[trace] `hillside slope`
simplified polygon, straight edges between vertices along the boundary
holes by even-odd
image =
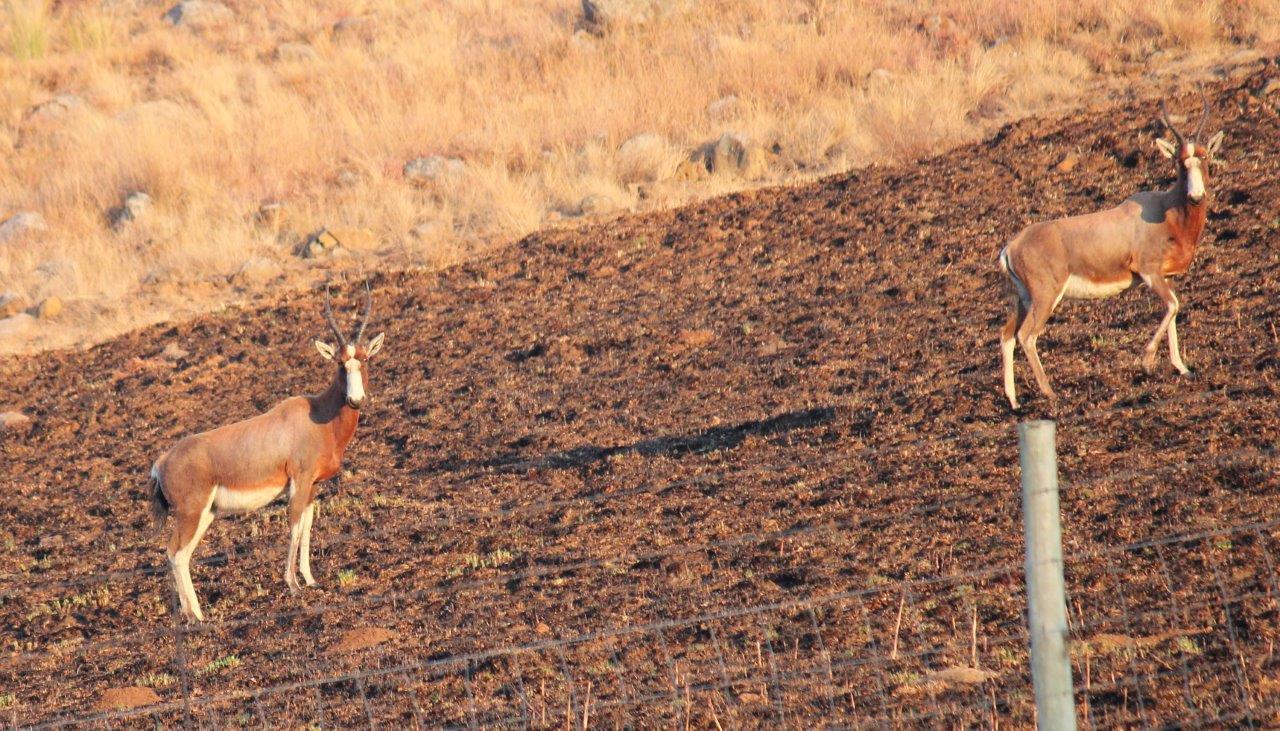
[[[1039,415],[1058,419],[1067,564],[1081,712],[1098,724],[1276,721],[1276,525],[1277,336],[1280,284],[1273,273],[1280,178],[1274,159],[1280,126],[1273,101],[1254,95],[1278,70],[1270,61],[1247,79],[1210,88],[1211,130],[1227,129],[1208,231],[1192,272],[1178,280],[1181,334],[1194,378],[1142,374],[1136,359],[1160,318],[1158,300],[1142,289],[1103,303],[1065,303],[1040,342],[1048,371],[1063,398],[1055,413],[1036,397],[1019,354],[1028,413],[1010,414],[999,387],[998,331],[1008,305],[994,255],[1027,222],[1109,206],[1139,189],[1167,185],[1170,171],[1151,139],[1160,132],[1153,99],[1009,126],[994,138],[909,167],[866,170],[803,187],[757,191],[578,231],[539,233],[482,261],[433,275],[377,275],[373,332],[387,330],[387,347],[372,367],[369,402],[340,483],[324,487],[314,537],[319,590],[289,597],[281,579],[287,534],[281,510],[216,520],[197,555],[195,582],[211,621],[194,629],[175,624],[161,545],[145,509],[145,476],[152,461],[179,436],[261,411],[285,394],[321,389],[328,372],[309,344],[324,334],[317,295],[287,295],[277,305],[144,330],[95,348],[0,362],[10,400],[34,419],[30,434],[1,436],[0,522],[0,687],[18,724],[94,713],[108,688],[153,685],[161,704],[128,712],[138,725],[247,722],[565,725],[565,716],[612,725],[1030,723],[1034,711],[1026,660],[1015,422]],[[1182,94],[1170,106],[1195,112],[1199,97]],[[975,663],[990,676],[946,679]],[[173,361],[159,354],[173,343],[189,352]],[[1055,165],[1073,151],[1081,162],[1066,172]]]

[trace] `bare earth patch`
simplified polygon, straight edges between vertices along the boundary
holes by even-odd
[[[336,655],[353,652],[373,647],[393,639],[397,636],[395,632],[381,627],[368,627],[348,630],[342,634],[338,641],[327,648],[326,653],[332,655]]]
[[[135,687],[110,688],[104,692],[99,700],[94,706],[93,710],[100,712],[107,711],[132,709],[157,704],[162,700],[150,687]]]

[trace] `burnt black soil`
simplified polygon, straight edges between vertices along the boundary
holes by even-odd
[[[993,138],[911,166],[861,170],[806,186],[738,194],[676,211],[533,235],[481,261],[435,274],[389,273],[374,277],[376,331],[387,330],[386,349],[373,363],[368,404],[340,480],[324,486],[314,534],[318,589],[290,597],[282,578],[287,533],[281,507],[216,521],[198,552],[195,582],[211,621],[189,629],[175,622],[160,536],[149,524],[145,477],[153,460],[180,436],[260,412],[287,394],[321,389],[328,373],[309,343],[324,334],[316,293],[286,294],[272,307],[150,328],[88,350],[0,361],[0,377],[34,423],[30,433],[1,436],[0,650],[0,717],[23,725],[94,713],[109,689],[152,686],[162,701],[111,724],[377,724],[565,726],[566,717],[613,726],[1029,725],[1034,709],[1027,662],[1016,422],[1040,416],[1058,419],[1074,666],[1081,717],[1099,725],[1277,722],[1276,472],[1280,193],[1276,103],[1254,94],[1278,69],[1273,62],[1210,90],[1213,129],[1227,129],[1207,231],[1192,271],[1176,280],[1183,347],[1196,375],[1179,378],[1166,361],[1150,376],[1136,362],[1162,311],[1144,288],[1104,302],[1065,302],[1040,344],[1061,401],[1054,410],[1036,394],[1019,355],[1026,413],[1011,414],[1000,389],[997,332],[1009,305],[994,256],[1026,223],[1112,205],[1139,189],[1168,186],[1172,171],[1151,142],[1160,130],[1151,98],[1007,127]],[[159,355],[171,343],[190,352],[173,363]],[[1082,161],[1068,172],[1054,166],[1073,151]],[[986,674],[934,675],[976,665]],[[1198,109],[1191,93],[1172,106]]]

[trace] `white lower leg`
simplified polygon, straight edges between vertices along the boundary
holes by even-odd
[[[1171,360],[1176,369],[1183,375],[1189,374],[1190,370],[1185,364],[1181,356],[1178,336],[1176,326],[1176,318],[1170,322],[1168,333],[1168,340]]]
[[[1149,369],[1154,362],[1156,352],[1158,348],[1159,341],[1166,336],[1166,330],[1170,327],[1176,316],[1177,310],[1177,304],[1171,304],[1168,308],[1166,314],[1153,337],[1145,349],[1144,362],[1144,366]]]
[[[1005,392],[1013,408],[1018,408],[1016,393],[1014,366],[1014,355],[1016,343],[1015,339],[1010,338],[1001,342],[1004,383]]]
[[[315,506],[314,502],[304,510],[301,521],[302,527],[301,535],[299,568],[305,585],[312,586],[317,584],[311,573],[310,562],[310,538]]]
[[[287,557],[285,576],[286,585],[293,591],[297,591],[301,588],[297,580],[295,567],[299,551],[302,525],[302,520],[300,518],[290,526],[290,539]]]
[[[174,586],[179,601],[181,613],[185,616],[191,616],[184,580],[184,570],[179,568],[178,559],[178,554],[171,554],[168,558],[169,563],[174,582]]]
[[[204,617],[192,581],[190,573],[190,561],[195,549],[203,537],[213,519],[213,513],[207,508],[201,515],[200,520],[190,542],[179,551],[174,558],[175,575],[182,586],[179,591],[180,597],[185,595],[185,599],[182,603],[185,612],[196,620],[203,621]]]

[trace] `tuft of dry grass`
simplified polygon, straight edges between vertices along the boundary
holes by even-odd
[[[1077,102],[1106,77],[1135,78],[1174,59],[1209,60],[1280,39],[1280,7],[1268,0],[1076,0],[939,0],[922,7],[889,0],[867,2],[723,0],[676,4],[647,20],[613,23],[603,30],[583,27],[580,0],[436,3],[424,8],[384,0],[227,2],[231,17],[199,28],[175,27],[162,18],[164,7],[136,0],[113,3],[4,0],[0,35],[0,220],[22,210],[40,213],[49,227],[0,245],[0,288],[33,303],[53,294],[70,301],[66,338],[38,343],[70,342],[90,327],[98,336],[187,307],[206,307],[231,297],[226,280],[249,257],[268,256],[287,262],[307,234],[325,225],[367,228],[400,265],[440,266],[550,223],[625,209],[644,210],[760,184],[786,182],[872,163],[909,161],[969,140],[1010,119]],[[728,133],[765,153],[766,167],[749,175],[704,174],[685,164],[694,151]],[[430,154],[463,160],[461,171],[427,181],[405,179],[404,163]],[[111,213],[134,190],[150,194],[154,206],[136,221],[114,226]],[[285,214],[267,226],[257,212],[264,203],[280,203]],[[25,348],[25,342],[0,342],[0,353]]]

